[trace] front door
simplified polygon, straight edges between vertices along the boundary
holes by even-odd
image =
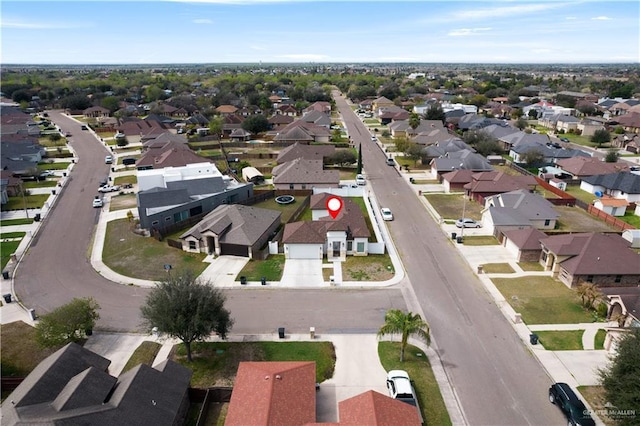
[[[332,257],[336,258],[337,256],[339,259],[340,255],[340,241],[333,241],[332,244]]]

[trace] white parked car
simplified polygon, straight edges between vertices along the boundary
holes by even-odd
[[[95,197],[92,204],[94,208],[99,208],[103,207],[103,199],[98,196],[95,196]]]
[[[357,174],[355,179],[357,185],[362,186],[366,185],[366,181],[363,175],[361,174]]]
[[[108,154],[105,158],[105,164],[112,164],[113,160],[113,157],[109,155]]]
[[[104,193],[120,191],[120,186],[116,185],[104,185],[99,188],[98,191]]]
[[[456,227],[461,228],[479,228],[483,225],[481,223],[469,218],[461,218],[456,221]]]
[[[392,211],[388,208],[384,207],[382,208],[381,209],[381,214],[384,221],[391,221],[393,220],[393,216]]]
[[[392,370],[388,372],[387,379],[387,386],[390,397],[404,402],[417,407],[417,400],[414,389],[409,376],[407,372],[402,370]]]

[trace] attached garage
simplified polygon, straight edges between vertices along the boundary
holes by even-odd
[[[249,256],[249,248],[248,246],[233,244],[228,244],[220,243],[220,255],[231,255],[247,257]]]
[[[323,244],[284,244],[285,256],[286,259],[322,259],[323,255]]]

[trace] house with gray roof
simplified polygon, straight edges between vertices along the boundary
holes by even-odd
[[[493,168],[485,157],[468,149],[458,151],[450,152],[441,157],[432,159],[430,163],[431,167],[431,172],[433,176],[437,176],[440,181],[441,179],[441,175],[456,170],[464,169],[465,170],[471,170],[475,172],[492,171]]]
[[[340,179],[339,170],[324,170],[322,160],[307,160],[303,158],[298,158],[279,165],[272,169],[273,184],[276,189],[311,189],[315,187],[338,187]]]
[[[182,243],[182,250],[190,252],[199,252],[218,255],[233,255],[247,257],[251,259],[258,253],[275,234],[280,224],[281,213],[278,211],[242,205],[221,205],[209,213],[198,223],[180,236]]]
[[[145,424],[173,426],[184,422],[189,408],[188,390],[192,371],[168,359],[154,367],[141,364],[117,377],[110,376],[107,371],[110,361],[75,343],[70,343],[42,361],[2,403],[2,425],[36,424],[41,425],[84,425]]]
[[[335,145],[308,145],[297,142],[282,149],[279,152],[276,160],[277,164],[282,164],[300,158],[307,160],[321,160],[334,154],[335,152]]]
[[[637,287],[640,283],[640,255],[632,250],[629,246],[629,242],[623,239],[620,235],[611,233],[575,233],[550,236],[541,240],[542,252],[540,263],[544,266],[545,270],[553,272],[553,276],[571,288],[578,286],[583,283],[592,283],[602,287]]]
[[[506,192],[485,198],[485,207],[482,213],[482,221],[485,228],[492,230],[499,228],[503,231],[509,229],[518,229],[528,227],[545,230],[550,229],[554,229],[559,215],[555,210],[550,202],[543,197],[527,190],[519,189],[518,190]]]
[[[543,145],[536,143],[521,143],[511,148],[508,155],[517,163],[525,163],[525,155],[531,151],[536,151],[542,154],[542,163],[552,164],[555,163],[559,160],[575,157],[580,157],[591,158],[590,154],[578,149],[570,149],[558,148],[548,145]]]
[[[498,138],[498,141],[502,146],[504,150],[509,151],[514,147],[520,144],[536,144],[544,146],[550,142],[549,137],[545,134],[536,134],[519,131],[519,132],[507,134]]]
[[[593,194],[599,192],[612,198],[623,199],[629,202],[640,202],[640,175],[635,174],[628,171],[597,175],[583,178],[579,188]]]

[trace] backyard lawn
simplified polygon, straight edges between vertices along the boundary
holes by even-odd
[[[553,278],[545,276],[526,276],[518,278],[493,278],[493,282],[517,313],[521,313],[523,321],[527,324],[565,324],[593,322],[593,315],[582,307],[579,298],[575,292]]]
[[[281,212],[281,223],[283,224],[288,223],[292,216],[300,205],[304,199],[304,196],[296,196],[294,202],[290,204],[283,205],[276,203],[274,198],[262,201],[251,206],[254,207],[276,210]]]

